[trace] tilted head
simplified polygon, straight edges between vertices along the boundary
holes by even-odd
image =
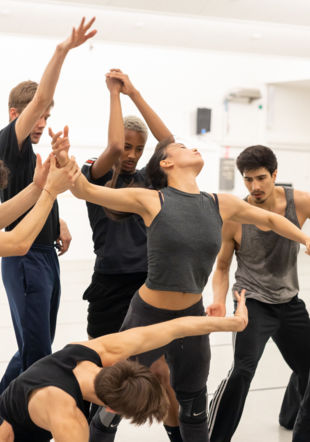
[[[133,173],[139,160],[143,153],[144,147],[146,143],[148,135],[148,130],[146,125],[142,120],[135,116],[128,116],[124,118],[125,143],[124,150],[121,156],[120,161],[120,167],[121,171],[129,173]]]
[[[269,198],[273,191],[277,173],[277,159],[273,151],[268,147],[260,145],[251,146],[242,151],[237,158],[237,166],[244,179],[244,182],[249,192],[257,204],[262,204]]]
[[[31,81],[25,81],[20,83],[12,89],[9,95],[9,100],[8,104],[9,110],[9,118],[11,122],[20,115],[25,108],[32,100],[35,94],[38,87],[38,83]],[[35,144],[39,142],[47,121],[50,115],[50,109],[55,104],[53,100],[42,114],[35,124],[32,130],[30,135],[32,143]]]
[[[168,185],[169,177],[170,174],[181,171],[183,174],[187,168],[188,169],[197,176],[203,167],[204,162],[199,152],[196,148],[188,149],[181,143],[171,142],[171,139],[167,139],[158,143],[155,149],[155,151],[148,163],[146,168],[146,172],[149,183],[154,189],[160,189]]]
[[[131,422],[140,425],[148,421],[152,423],[154,419],[160,422],[165,418],[168,410],[168,399],[164,388],[160,383],[157,377],[146,367],[134,361],[127,360],[117,363],[110,367],[104,367],[97,375],[94,382],[95,390],[96,394],[101,401],[111,409],[126,418],[131,420]]]

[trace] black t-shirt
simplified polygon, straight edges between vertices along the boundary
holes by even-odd
[[[36,156],[33,150],[30,135],[26,138],[22,146],[21,150],[19,150],[15,129],[16,119],[0,131],[0,160],[3,160],[6,166],[10,171],[7,188],[1,191],[0,196],[2,202],[9,200],[26,187],[32,182],[36,163]],[[59,214],[57,201],[55,201],[52,209],[43,228],[34,242],[38,244],[52,245],[59,235]],[[8,231],[12,230],[26,214],[24,214],[5,229]]]
[[[146,229],[143,221],[141,217],[135,214],[130,215],[129,217],[119,221],[115,221],[109,218],[106,214],[103,207],[87,202],[88,216],[93,233],[94,251],[97,256],[95,266],[95,270],[104,274],[117,274],[130,273],[147,272],[147,260]],[[116,188],[127,187],[132,180],[138,185],[145,186],[145,168],[132,174],[127,174],[123,173],[118,176]],[[113,174],[112,170],[99,179],[95,180],[91,177],[91,167],[95,160],[94,158],[87,161],[82,168],[82,172],[91,183],[102,186],[105,186],[107,182],[111,180]]]

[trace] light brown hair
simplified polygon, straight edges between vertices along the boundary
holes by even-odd
[[[21,113],[24,109],[32,100],[35,94],[38,87],[38,84],[35,82],[28,80],[29,81],[24,81],[20,83],[12,89],[9,95],[8,108],[16,108],[17,112]],[[53,107],[54,103],[53,99],[51,103],[49,107]]]
[[[156,376],[146,367],[135,361],[128,360],[117,363],[110,367],[104,367],[97,375],[94,382],[95,390],[97,397],[113,410],[124,417],[131,420],[132,423],[139,425],[143,424],[148,421],[152,423],[154,419],[160,422],[165,418],[168,410],[168,400],[166,392]]]

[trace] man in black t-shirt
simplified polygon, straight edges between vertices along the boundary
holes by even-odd
[[[11,360],[3,377],[0,384],[0,394],[11,381],[34,362],[46,355],[51,353],[51,344],[54,338],[60,294],[59,267],[58,259],[54,247],[55,240],[59,242],[61,254],[65,252],[69,245],[71,238],[65,223],[59,224],[58,206],[56,200],[51,212],[44,226],[27,255],[6,258],[2,259],[2,273],[3,281],[7,294],[18,346],[18,350]],[[7,188],[1,194],[1,202],[5,201],[11,198],[32,182],[36,160],[32,145],[38,143],[45,127],[53,102],[54,93],[62,65],[68,52],[73,48],[79,46],[96,33],[95,31],[88,32],[95,19],[86,24],[84,18],[77,29],[74,28],[71,34],[65,41],[58,45],[54,54],[46,68],[39,85],[30,81],[22,82],[11,91],[9,98],[9,113],[10,123],[0,133],[0,158],[10,170],[10,174]],[[6,230],[12,230],[20,219],[8,226]]]

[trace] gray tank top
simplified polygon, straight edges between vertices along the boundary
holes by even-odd
[[[162,191],[164,201],[162,208],[147,230],[148,274],[146,286],[151,289],[169,291],[178,291],[186,293],[201,293],[208,280],[216,257],[221,245],[221,234],[222,220],[219,213],[218,204],[211,195],[203,192],[199,194],[186,193],[171,187],[166,187]]]
[[[292,299],[299,291],[299,287],[297,271],[297,258],[300,247],[299,243],[285,238],[271,231],[264,232],[253,225],[243,224],[241,244],[239,250],[235,252],[238,266],[235,275],[236,282],[233,286],[233,291],[236,290],[246,289],[246,297],[255,299],[262,302],[273,304],[285,303]],[[293,189],[284,187],[287,204],[285,212],[285,217],[298,227],[300,227],[296,213],[294,199],[294,193]]]

